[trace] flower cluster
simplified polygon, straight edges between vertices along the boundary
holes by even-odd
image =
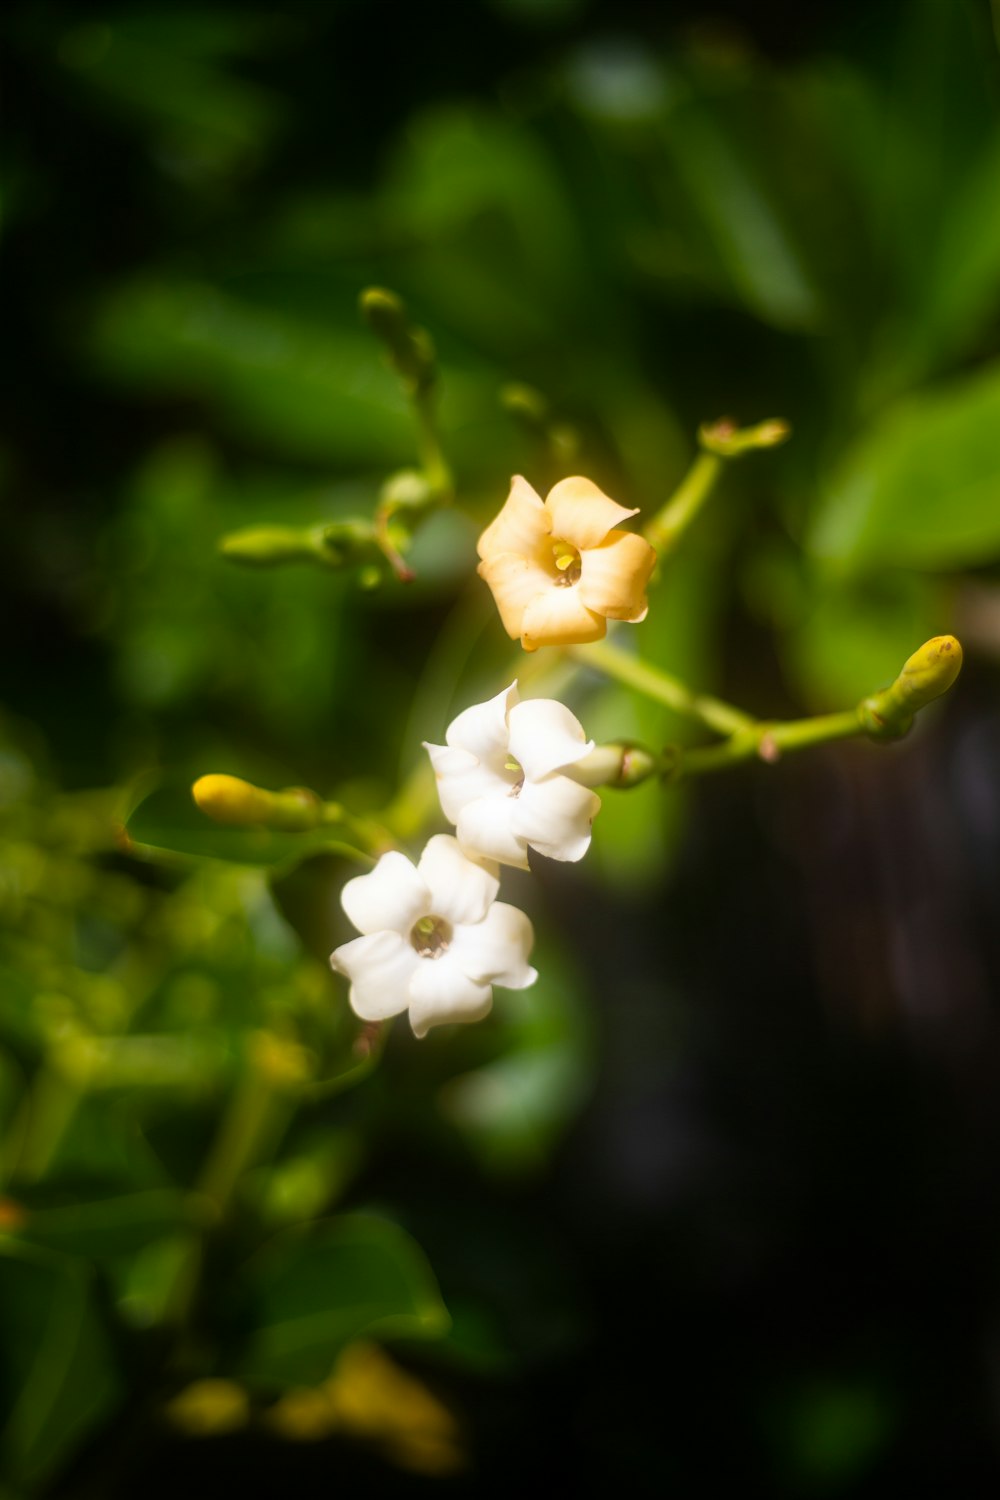
[[[479,1020],[491,1009],[493,984],[518,989],[532,985],[538,975],[528,962],[535,935],[528,917],[497,899],[500,864],[528,869],[528,850],[561,861],[579,861],[586,853],[601,799],[574,775],[595,747],[574,715],[556,699],[520,700],[516,680],[492,699],[465,709],[447,728],[444,745],[424,742],[435,773],[442,810],[456,834],[431,837],[416,867],[401,852],[384,853],[372,872],[349,881],[342,892],[342,907],[361,935],[335,949],[330,964],[350,979],[350,1005],[365,1021],[378,1022],[408,1010],[413,1032],[420,1038],[436,1023]],[[541,645],[594,641],[605,634],[607,619],[639,621],[646,613],[645,590],[656,556],[643,537],[617,529],[616,523],[634,515],[581,477],[557,483],[544,502],[523,479],[514,478],[507,503],[479,540],[480,572],[494,593],[505,628],[530,651]]]

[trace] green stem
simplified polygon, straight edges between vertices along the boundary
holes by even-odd
[[[671,781],[682,776],[708,774],[751,759],[759,759],[771,765],[785,754],[835,740],[868,733],[858,708],[843,712],[784,722],[752,722],[720,744],[699,748],[668,747],[663,753],[663,771]]]
[[[428,388],[417,391],[412,399],[418,427],[418,450],[420,462],[438,505],[448,504],[452,501],[454,493],[453,477],[440,440],[434,404],[433,389]]]
[[[644,536],[656,550],[661,560],[675,548],[683,533],[691,524],[711,494],[723,470],[724,460],[717,454],[701,451],[674,493],[644,529]]]
[[[698,721],[721,734],[733,735],[752,726],[755,720],[735,707],[710,696],[693,693],[683,682],[659,669],[604,642],[564,648],[564,654],[579,664],[593,668],[677,712]]]
[[[43,1063],[37,1074],[27,1102],[25,1126],[14,1172],[19,1179],[35,1182],[44,1176],[56,1155],[86,1092],[85,1078],[71,1075],[61,1069],[50,1059]]]
[[[298,1049],[265,1032],[256,1032],[248,1038],[247,1066],[231,1098],[197,1185],[197,1191],[213,1201],[220,1215],[225,1215],[235,1189],[246,1168],[278,1140],[292,1111],[292,1099],[295,1089],[306,1080],[300,1068]]]

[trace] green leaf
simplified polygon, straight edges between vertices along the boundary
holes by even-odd
[[[17,1240],[83,1257],[101,1259],[135,1252],[154,1240],[178,1229],[192,1226],[198,1218],[198,1210],[205,1207],[198,1199],[172,1189],[163,1189],[34,1209],[28,1205],[24,1225],[18,1228]]]
[[[302,833],[285,833],[261,827],[226,826],[214,822],[198,809],[192,799],[189,784],[161,786],[139,803],[125,823],[129,839],[139,852],[176,854],[262,867],[293,865],[317,853],[344,851],[346,846],[336,840],[329,829],[317,829]]]
[[[45,1251],[6,1240],[0,1242],[0,1339],[6,1376],[1,1437],[12,1476],[20,1483],[36,1484],[55,1470],[118,1403],[123,1388],[112,1361],[109,1343],[92,1297],[90,1275],[82,1265]]]
[[[895,403],[862,434],[833,474],[812,527],[808,545],[814,555],[854,567],[877,564],[934,569],[980,564],[1000,555],[1000,445],[996,442],[1000,410],[1000,362],[995,362],[972,375]]]
[[[418,1246],[401,1228],[381,1219],[358,1215],[318,1222],[285,1233],[269,1243],[246,1268],[246,1287],[254,1328],[236,1369],[241,1378],[258,1386],[275,1388],[318,1383],[327,1377],[338,1352],[353,1339],[376,1332],[379,1336],[438,1337],[447,1330],[449,1319],[430,1268]]]
[[[877,689],[892,682],[906,659],[924,640],[947,631],[952,621],[942,589],[931,579],[894,570],[854,581],[851,585],[817,593],[807,615],[783,638],[781,654],[802,700],[811,711],[824,712],[850,707]]]

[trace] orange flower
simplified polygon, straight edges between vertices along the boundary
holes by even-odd
[[[639,622],[647,612],[645,589],[657,558],[654,550],[643,537],[615,527],[638,512],[616,504],[585,477],[572,477],[557,482],[544,501],[522,477],[514,476],[507,502],[479,539],[479,573],[493,593],[505,629],[530,652],[542,645],[566,645],[592,642],[605,636],[608,619]]]

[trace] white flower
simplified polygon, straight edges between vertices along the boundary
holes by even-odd
[[[560,771],[578,762],[595,748],[572,713],[556,700],[519,701],[516,681],[493,699],[466,709],[448,727],[445,747],[424,742],[435,771],[442,810],[455,827],[459,844],[468,854],[528,869],[528,848],[561,861],[578,861],[590,845],[592,821],[601,806],[600,797]]]
[[[499,883],[495,864],[468,859],[452,836],[440,835],[430,838],[416,867],[400,852],[385,853],[371,873],[349,880],[341,893],[342,906],[361,936],[337,948],[329,959],[333,968],[351,979],[350,1004],[357,1015],[367,1021],[381,1021],[408,1009],[413,1033],[422,1038],[433,1024],[481,1020],[491,1009],[493,983],[518,990],[533,985],[538,973],[527,963],[534,937],[531,921],[518,909],[495,901]]]

